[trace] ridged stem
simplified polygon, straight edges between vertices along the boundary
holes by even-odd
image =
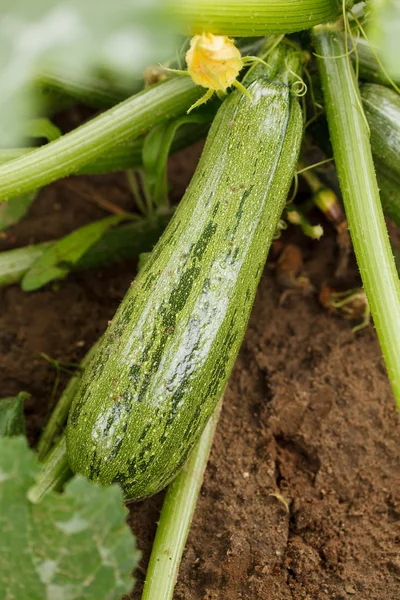
[[[37,448],[39,461],[43,461],[46,457],[57,439],[60,435],[65,425],[72,402],[82,375],[82,371],[90,361],[97,347],[97,342],[90,349],[81,362],[79,370],[70,378],[67,385],[61,395],[41,435]]]
[[[145,580],[142,600],[172,600],[181,560],[198,496],[200,490],[221,408],[223,402],[220,401],[209,421],[199,441],[182,471],[170,485],[164,500]]]
[[[144,136],[112,148],[106,153],[80,168],[72,175],[89,175],[106,173],[125,170],[137,167],[142,165],[142,156]],[[176,132],[170,150],[170,154],[185,148],[203,137],[207,134],[209,127],[209,123],[190,123],[179,128]],[[25,147],[27,148],[0,149],[0,165],[20,157],[36,150],[33,148]],[[210,110],[210,122],[213,116]]]
[[[283,34],[308,29],[315,25],[335,19],[339,13],[339,6],[337,0],[221,0],[170,0],[171,12],[181,20],[183,29],[189,34],[200,34],[205,31],[232,36],[263,36],[273,34]]]
[[[54,490],[59,491],[63,485],[72,475],[68,462],[65,435],[63,435],[47,457],[37,478],[35,485],[30,488],[27,495],[29,500],[33,503],[37,503],[42,499],[44,495]]]
[[[351,236],[363,284],[368,300],[396,401],[400,410],[400,286],[382,210],[371,150],[368,127],[362,111],[362,106],[354,72],[346,52],[345,44],[334,25],[314,27],[314,36],[323,88],[326,110],[333,150]]]
[[[77,171],[83,166],[101,156],[112,148],[144,133],[162,121],[181,115],[202,95],[204,89],[194,84],[189,77],[174,77],[139,93],[58,139],[0,167],[0,202],[41,187]]]

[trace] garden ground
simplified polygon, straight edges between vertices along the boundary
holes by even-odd
[[[400,481],[399,420],[373,326],[353,335],[350,323],[326,312],[314,294],[290,293],[284,300],[270,261],[262,278],[249,328],[226,393],[222,415],[185,552],[175,594],[176,600],[357,600],[399,600],[400,594]],[[0,290],[0,386],[2,398],[24,390],[33,394],[26,407],[28,431],[32,444],[36,441],[50,409],[51,392],[56,373],[53,366],[39,355],[43,352],[62,362],[78,362],[107,326],[135,273],[136,261],[127,261],[119,265],[70,275],[66,281],[38,292],[25,294],[16,286]],[[0,250],[59,237],[82,225],[107,215],[89,197],[100,196],[122,207],[133,209],[124,175],[62,180],[43,190],[27,218],[0,240]],[[327,233],[318,243],[307,239],[291,228],[283,237],[284,243],[295,242],[302,247],[305,272],[317,289],[334,274],[337,259],[334,233],[326,225]],[[134,599],[140,599],[140,590],[163,497],[163,493],[130,508],[130,521],[143,553]],[[171,159],[170,177],[175,201],[182,195],[200,151],[200,145]],[[353,262],[346,275],[349,287],[359,284]]]

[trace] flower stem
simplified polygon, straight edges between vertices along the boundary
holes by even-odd
[[[164,501],[147,571],[142,600],[172,600],[182,555],[184,550],[192,518],[201,486],[222,404],[222,400],[218,405],[184,468],[169,487]]]
[[[0,167],[0,201],[37,189],[54,181],[74,173],[86,164],[100,157],[112,148],[144,133],[162,121],[173,118],[185,113],[190,106],[203,94],[202,88],[194,84],[190,78],[174,77],[147,89],[132,97],[58,139]]]
[[[323,88],[326,110],[333,150],[351,236],[361,276],[372,314],[396,401],[400,410],[400,286],[382,210],[372,156],[367,123],[362,111],[362,106],[354,73],[342,38],[336,25],[321,26],[314,28],[314,36]]]

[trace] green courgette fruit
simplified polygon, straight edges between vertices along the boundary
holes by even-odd
[[[400,227],[400,178],[391,172],[382,168],[380,164],[376,172],[382,206],[385,215],[391,219],[396,225]]]
[[[179,471],[214,410],[227,382],[244,335],[257,287],[295,169],[303,131],[302,114],[297,100],[284,82],[256,79],[248,87],[253,100],[249,101],[241,92],[235,91],[226,99],[214,119],[199,165],[174,217],[125,297],[101,341],[97,353],[85,371],[72,407],[67,428],[68,457],[72,469],[104,484],[120,482],[128,498],[139,500],[156,493],[167,485]]]
[[[362,37],[358,37],[351,39],[349,35],[348,40],[348,47],[351,51],[354,43],[356,47],[356,52],[350,52],[350,55],[355,65],[358,64],[359,76],[360,78],[369,82],[390,86],[391,82],[377,59],[377,56],[380,60],[379,49],[373,46],[369,41]],[[400,81],[396,78],[394,82],[398,85]]]
[[[363,84],[360,89],[362,99],[365,113],[369,124],[371,135],[371,146],[375,162],[383,164],[385,168],[389,169],[400,176],[400,95],[393,90],[377,84]]]

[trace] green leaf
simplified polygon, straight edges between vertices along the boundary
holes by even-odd
[[[215,111],[215,106],[211,104],[211,107],[206,107],[199,111],[184,116],[172,121],[167,121],[154,128],[146,137],[144,141],[142,155],[143,164],[145,169],[150,193],[156,205],[168,204],[167,167],[167,163],[170,150],[175,135],[178,129],[182,126],[193,123],[200,124],[210,122]]]
[[[39,190],[34,190],[36,191],[29,192],[21,196],[16,197],[5,203],[0,204],[0,231],[3,231],[19,222],[27,213],[34,200],[35,200],[38,194]]]
[[[10,437],[22,435],[26,434],[23,408],[25,399],[26,401],[31,395],[25,392],[21,392],[15,397],[4,398],[0,400],[0,437]]]
[[[48,118],[38,118],[29,120],[25,123],[24,128],[23,134],[27,137],[38,138],[45,138],[49,142],[53,141],[61,136],[61,132],[59,128],[52,123]]]
[[[131,574],[138,562],[140,554],[136,548],[135,539],[126,523],[127,510],[123,507],[123,495],[118,485],[104,488],[81,477],[75,477],[66,486],[64,494],[50,493],[38,504],[31,504],[27,499],[27,492],[40,468],[33,453],[28,447],[24,438],[0,438],[0,566],[0,598],[20,600],[118,600],[132,589],[133,581]]]
[[[78,229],[58,241],[46,250],[43,255],[39,257],[23,278],[21,286],[24,291],[33,291],[54,280],[59,280],[66,277],[72,268],[87,251],[92,246],[99,240],[108,229],[124,220],[132,218],[130,214],[123,214],[121,215],[116,215],[100,220]]]
[[[399,59],[400,53],[400,2],[397,0],[374,0],[369,4],[373,10],[370,24],[368,30],[371,42],[375,44],[379,50],[379,55],[383,62],[391,77],[395,79],[400,77],[400,63]]]

